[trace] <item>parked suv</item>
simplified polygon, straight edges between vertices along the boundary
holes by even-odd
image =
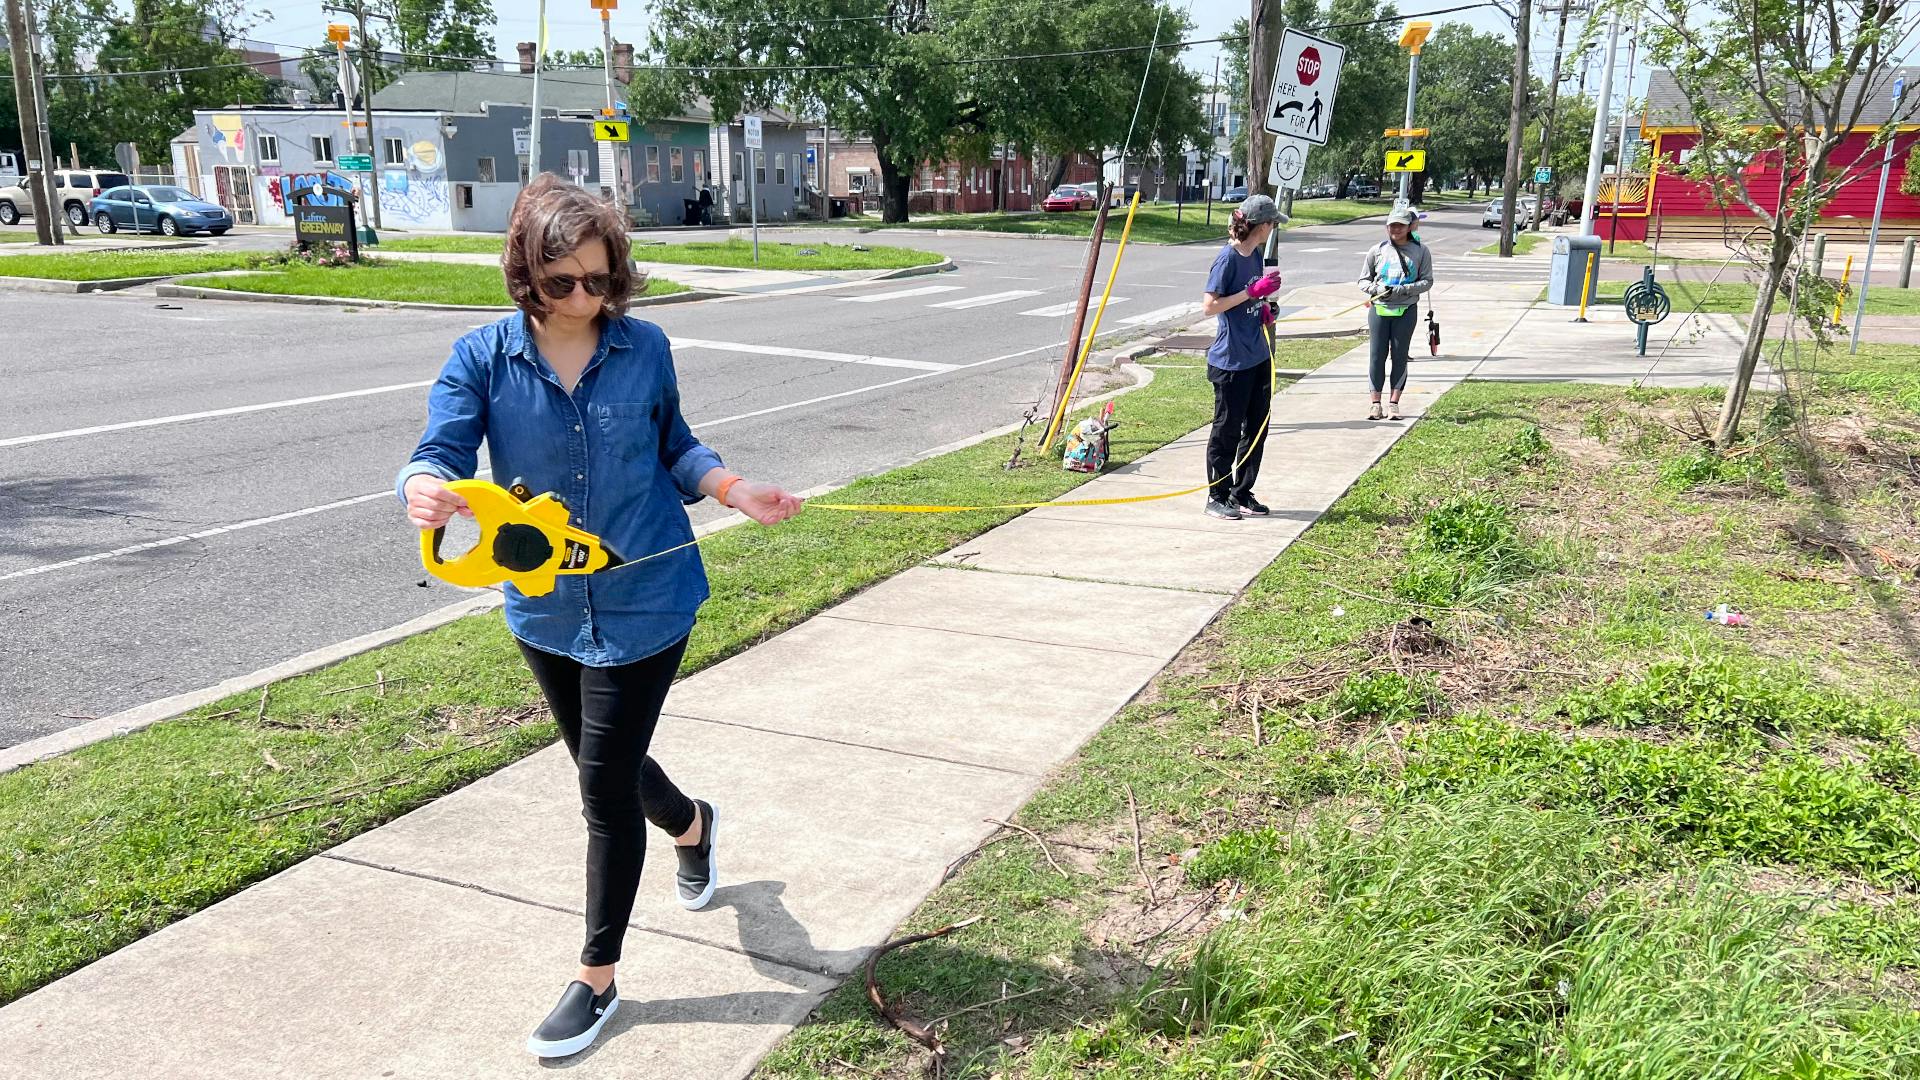
[[[91,202],[109,188],[128,185],[133,182],[125,173],[105,170],[55,170],[55,196],[61,212],[70,224],[77,228],[89,223]]]

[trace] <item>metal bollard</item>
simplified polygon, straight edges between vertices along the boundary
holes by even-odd
[[[1903,289],[1911,288],[1910,283],[1916,245],[1916,237],[1908,236],[1903,243],[1901,264],[1899,276],[1899,287]]]
[[[1821,276],[1827,237],[1825,233],[1820,233],[1815,235],[1813,243],[1813,252],[1810,262],[1810,272],[1812,276],[1817,277]]]

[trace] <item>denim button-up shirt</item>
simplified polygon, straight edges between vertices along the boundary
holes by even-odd
[[[604,319],[597,348],[571,395],[538,352],[523,314],[518,312],[460,338],[429,396],[428,425],[410,461],[399,473],[395,488],[404,503],[406,480],[422,472],[448,480],[473,477],[482,440],[488,444],[494,480],[504,486],[517,478],[536,493],[553,492],[569,507],[573,524],[597,535],[629,564],[595,574],[560,576],[553,591],[539,598],[524,596],[511,582],[504,586],[506,615],[511,633],[531,646],[597,667],[637,662],[675,643],[691,631],[696,610],[710,593],[696,547],[642,562],[632,561],[694,539],[683,505],[699,501],[698,481],[722,460],[694,437],[683,418],[668,340],[660,327],[634,318]]]

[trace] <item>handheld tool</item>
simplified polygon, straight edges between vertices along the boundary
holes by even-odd
[[[569,525],[567,506],[551,492],[535,496],[517,479],[509,489],[483,480],[455,480],[446,485],[448,490],[464,498],[482,532],[479,541],[471,550],[447,562],[439,554],[446,528],[420,532],[421,555],[426,571],[446,582],[467,587],[484,587],[510,581],[526,596],[537,597],[552,592],[557,575],[589,574],[621,565],[625,561],[593,534]]]

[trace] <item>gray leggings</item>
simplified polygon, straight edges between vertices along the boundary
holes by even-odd
[[[1391,384],[1394,400],[1398,399],[1407,382],[1411,341],[1418,324],[1418,307],[1410,304],[1399,316],[1383,317],[1371,303],[1368,308],[1368,326],[1370,342],[1370,361],[1369,370],[1372,392],[1378,396],[1386,382],[1386,364],[1390,348],[1392,357]]]

